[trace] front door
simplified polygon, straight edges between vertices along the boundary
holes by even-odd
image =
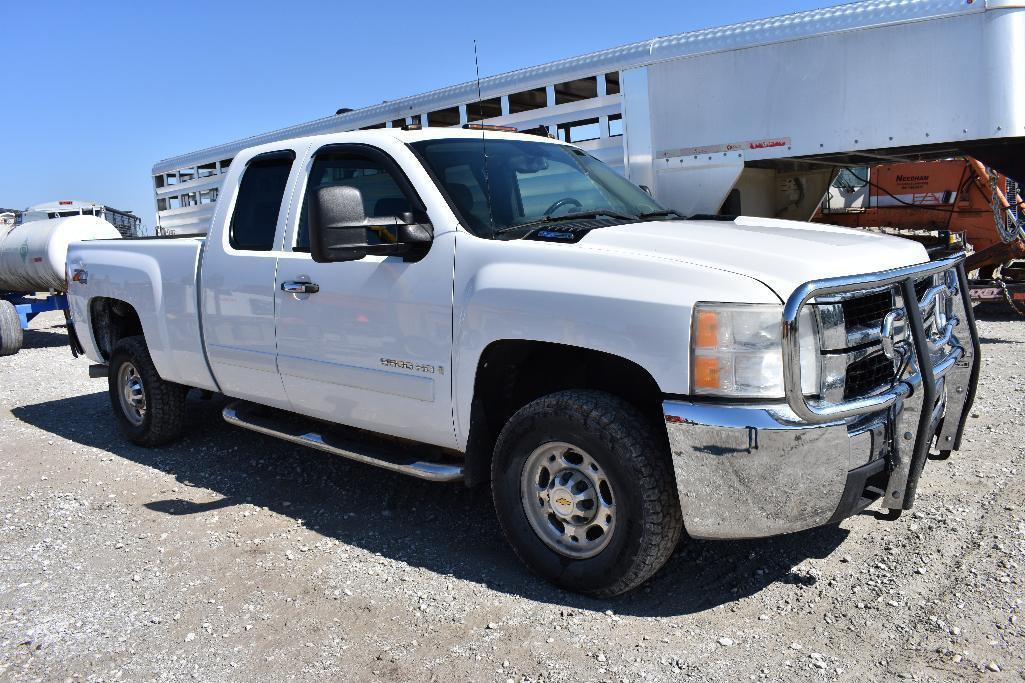
[[[455,447],[451,399],[452,294],[454,231],[438,232],[428,254],[414,263],[400,257],[368,256],[355,262],[317,263],[310,257],[307,200],[313,189],[326,184],[349,185],[361,191],[366,217],[395,216],[423,206],[411,184],[383,150],[362,145],[331,145],[316,151],[309,163],[309,179],[303,191],[299,191],[289,223],[294,226],[279,261],[276,294],[277,365],[293,411],[330,421],[449,447]],[[316,293],[295,293],[296,283],[316,284]]]

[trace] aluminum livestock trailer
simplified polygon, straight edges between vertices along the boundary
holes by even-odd
[[[478,123],[538,130],[579,145],[651,191],[662,203],[687,215],[724,213],[806,220],[812,217],[838,168],[890,161],[911,161],[970,155],[1019,180],[1025,180],[1025,88],[1014,85],[1011,73],[1025,63],[1025,0],[874,0],[663,37],[481,79],[466,83],[358,109],[160,161],[153,168],[158,234],[206,233],[223,176],[234,155],[244,147],[299,136],[369,128],[456,126]]]

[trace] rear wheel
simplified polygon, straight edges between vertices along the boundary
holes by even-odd
[[[683,528],[674,477],[667,453],[648,422],[633,406],[612,395],[594,391],[564,391],[538,399],[514,414],[499,437],[492,466],[492,485],[497,515],[506,536],[519,557],[535,572],[565,589],[606,598],[631,590],[650,578],[668,559],[680,538]]]
[[[162,380],[153,364],[144,340],[140,335],[120,340],[111,354],[108,372],[108,385],[110,400],[121,430],[130,441],[140,446],[158,446],[174,441],[180,436],[184,425],[185,401],[188,387]]]
[[[21,327],[20,319],[13,303],[6,300],[0,299],[0,356],[6,356],[13,355],[19,352],[23,345],[23,331]]]

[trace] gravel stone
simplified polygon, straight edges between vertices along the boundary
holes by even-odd
[[[118,434],[102,380],[89,380],[86,361],[68,353],[62,315],[45,313],[34,320],[21,353],[0,361],[0,681],[453,680],[500,681],[789,681],[1022,679],[1025,675],[1025,629],[1022,569],[1025,565],[1025,321],[995,309],[979,311],[984,362],[982,381],[962,449],[947,461],[928,461],[914,509],[893,523],[860,514],[838,525],[770,539],[728,542],[684,541],[664,569],[642,589],[613,600],[593,600],[553,588],[522,567],[502,540],[488,492],[422,482],[230,427],[220,417],[225,400],[189,395],[186,436],[177,444],[154,450],[133,447]]]

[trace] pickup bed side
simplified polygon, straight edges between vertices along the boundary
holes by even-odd
[[[69,298],[71,319],[88,357],[107,361],[113,348],[107,327],[120,324],[130,330],[136,318],[146,340],[153,362],[162,379],[188,386],[215,391],[219,389],[209,370],[203,347],[197,303],[197,277],[204,240],[200,238],[177,239],[98,241],[74,243],[69,247],[68,264],[70,273]]]

